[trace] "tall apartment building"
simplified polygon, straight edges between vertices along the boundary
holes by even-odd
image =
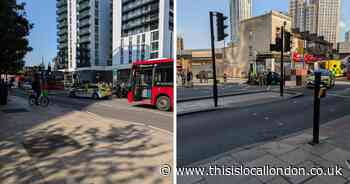
[[[58,48],[61,58],[64,58],[66,71],[79,74],[81,80],[96,81],[97,70],[102,72],[106,70],[106,66],[111,65],[111,1],[103,0],[57,0],[58,28],[59,41]]]
[[[345,40],[346,42],[350,42],[350,31],[349,31],[345,33]]]
[[[56,8],[57,18],[57,36],[58,36],[57,40],[58,44],[57,49],[58,49],[62,68],[61,67],[58,69],[63,69],[70,72],[74,71],[76,67],[77,39],[77,33],[76,4],[76,0],[57,0]]]
[[[240,22],[243,20],[250,18],[252,15],[252,0],[230,0],[230,15],[231,35],[231,40],[233,43],[239,41],[239,38]]]
[[[338,40],[339,42],[340,26],[340,20],[341,0],[290,0],[289,7],[289,14],[292,18],[292,22],[293,28],[299,28],[301,32],[308,31],[311,33],[315,33],[320,36],[324,36],[325,40],[326,40],[332,43],[335,48]]]
[[[178,36],[177,39],[177,51],[185,50],[184,49],[184,38],[182,36]]]
[[[174,38],[173,34],[174,26],[174,0],[113,0],[113,64],[118,70],[129,69],[131,65],[134,61],[161,58],[173,58],[173,42]]]

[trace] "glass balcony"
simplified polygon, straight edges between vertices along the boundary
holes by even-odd
[[[67,6],[67,0],[58,0],[56,6],[57,8],[61,8],[62,7]]]
[[[83,11],[90,9],[90,2],[88,1],[83,2],[85,1],[81,2],[83,3],[79,3],[78,11],[80,12]]]
[[[82,36],[84,37],[80,37],[79,42],[80,44],[89,43],[91,42],[90,36]]]

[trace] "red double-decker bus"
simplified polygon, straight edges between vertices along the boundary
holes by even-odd
[[[148,104],[156,106],[160,110],[164,111],[168,111],[173,109],[173,93],[174,88],[173,83],[173,67],[174,59],[158,59],[154,60],[138,61],[133,63],[131,73],[129,85],[128,98],[129,103]]]

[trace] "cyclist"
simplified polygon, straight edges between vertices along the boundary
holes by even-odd
[[[35,95],[35,104],[38,105],[39,105],[39,101],[38,100],[40,96],[41,92],[41,86],[39,76],[38,74],[34,74],[32,84],[32,89],[35,93],[36,97]]]

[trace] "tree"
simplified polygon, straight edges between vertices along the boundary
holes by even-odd
[[[23,59],[28,52],[32,51],[32,49],[29,45],[28,37],[31,29],[33,28],[33,24],[32,24],[27,20],[26,15],[24,8],[26,3],[16,4],[16,0],[0,0],[0,63],[0,74],[12,74],[16,73],[22,69],[25,63]]]

